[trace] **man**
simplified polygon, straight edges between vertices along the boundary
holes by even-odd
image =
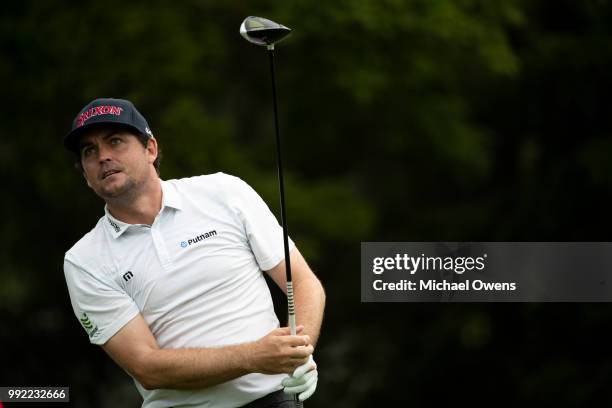
[[[77,163],[89,187],[106,202],[105,212],[94,228],[65,254],[64,270],[73,309],[93,344],[101,345],[113,360],[132,376],[147,408],[170,407],[291,407],[294,393],[303,401],[315,391],[318,373],[312,355],[321,325],[325,296],[321,285],[291,240],[290,245],[298,330],[297,335],[291,335],[287,327],[280,328],[262,270],[282,289],[286,287],[281,227],[257,193],[239,178],[220,173],[165,182],[159,178],[159,154],[157,142],[144,118],[129,101],[118,99],[95,99],[81,110],[64,142],[65,147],[77,155]]]

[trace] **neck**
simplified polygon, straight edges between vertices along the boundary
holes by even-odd
[[[123,222],[130,224],[139,224],[152,225],[155,218],[161,209],[162,195],[161,183],[159,178],[155,178],[145,185],[135,194],[130,197],[123,197],[120,199],[110,199],[106,200],[107,208],[111,215],[115,218]]]

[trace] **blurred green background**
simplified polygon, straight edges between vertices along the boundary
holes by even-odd
[[[294,33],[277,47],[277,74],[286,177],[290,233],[327,289],[328,304],[323,331],[315,356],[320,368],[319,388],[307,407],[436,406],[444,403],[567,406],[609,405],[612,368],[609,328],[612,312],[609,304],[361,304],[359,296],[360,241],[609,241],[612,177],[611,138],[612,4],[604,0],[474,0],[234,1],[65,2],[53,1],[6,2],[0,14],[1,78],[0,171],[3,180],[0,232],[0,385],[70,385],[72,407],[139,407],[141,401],[130,379],[96,346],[90,345],[71,309],[62,269],[64,253],[103,215],[103,203],[88,189],[61,142],[79,108],[98,96],[130,98],[146,117],[163,150],[162,177],[168,179],[222,171],[239,176],[251,184],[278,215],[278,204],[268,60],[264,49],[249,44],[237,35],[240,22],[248,15],[262,15],[293,28]]]

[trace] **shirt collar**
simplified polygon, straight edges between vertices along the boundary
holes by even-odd
[[[162,194],[162,207],[160,211],[164,209],[164,207],[170,207],[179,210],[183,209],[183,202],[182,198],[175,185],[167,181],[161,180]]]
[[[122,235],[124,231],[128,229],[132,225],[121,221],[112,216],[108,210],[107,204],[104,207],[106,221],[106,225],[111,234],[115,239]]]
[[[160,213],[167,207],[176,209],[177,210],[181,210],[183,206],[182,198],[174,185],[169,182],[160,179],[162,191],[162,203]],[[105,213],[106,223],[108,230],[115,239],[122,235],[125,231],[134,225],[119,220],[112,216],[108,210],[107,204],[104,208]]]

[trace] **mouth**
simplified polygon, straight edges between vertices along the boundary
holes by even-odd
[[[120,170],[108,170],[104,172],[103,171],[101,179],[103,180],[112,175],[120,172]]]

